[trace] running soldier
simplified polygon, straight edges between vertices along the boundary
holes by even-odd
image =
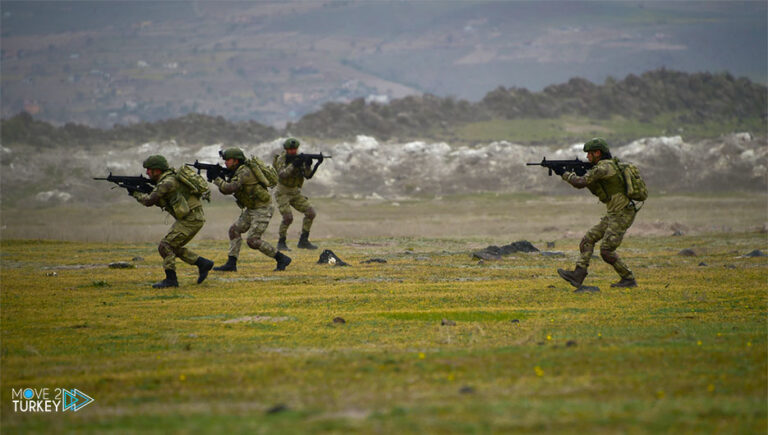
[[[587,232],[580,243],[580,256],[573,271],[558,269],[558,275],[575,287],[580,288],[587,275],[587,271],[596,243],[602,239],[600,247],[600,255],[605,262],[611,265],[621,278],[618,282],[611,284],[611,287],[637,287],[633,273],[619,257],[615,250],[620,246],[624,235],[634,221],[637,210],[633,201],[628,198],[625,192],[625,183],[617,163],[612,157],[606,141],[601,138],[594,138],[584,144],[583,151],[587,153],[587,158],[593,166],[584,176],[578,176],[572,172],[556,171],[563,179],[578,189],[586,187],[607,206],[607,214],[602,217],[601,221]]]
[[[268,189],[276,182],[276,174],[272,174],[273,179],[272,183],[268,180],[269,176],[263,172],[273,170],[255,157],[247,161],[242,150],[238,148],[229,148],[222,152],[226,167],[235,174],[227,182],[220,176],[211,181],[219,188],[220,192],[226,195],[234,195],[242,212],[240,216],[229,229],[230,247],[226,264],[213,269],[219,271],[236,271],[238,258],[242,242],[242,234],[247,231],[246,242],[251,249],[257,250],[267,256],[276,260],[276,266],[275,271],[284,271],[292,259],[283,254],[261,238],[267,227],[274,212],[271,195]]]
[[[214,263],[184,247],[199,231],[203,226],[205,222],[201,198],[193,194],[186,184],[182,183],[177,177],[175,170],[169,167],[167,160],[161,155],[151,155],[143,163],[147,175],[155,186],[151,193],[146,194],[135,191],[130,193],[140,203],[148,207],[156,205],[174,217],[175,221],[167,235],[162,239],[158,246],[158,250],[163,262],[166,278],[152,286],[156,288],[178,287],[175,263],[176,257],[191,265],[197,266],[199,274],[197,281],[198,285],[205,280]]]
[[[304,249],[317,249],[317,246],[309,242],[309,233],[316,213],[307,197],[300,193],[305,179],[310,179],[313,174],[311,168],[306,164],[298,160],[292,160],[292,156],[296,156],[300,143],[296,138],[288,138],[283,144],[284,151],[275,157],[273,165],[279,177],[276,195],[276,200],[282,219],[279,229],[278,249],[289,251],[286,241],[287,231],[293,220],[292,207],[304,214],[301,235],[297,247]]]

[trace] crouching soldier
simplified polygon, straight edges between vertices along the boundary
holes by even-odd
[[[300,193],[305,179],[309,179],[313,175],[311,169],[303,164],[300,160],[293,159],[297,154],[300,143],[296,138],[289,138],[283,144],[284,151],[275,157],[273,165],[279,177],[276,195],[276,200],[282,219],[279,229],[278,249],[289,250],[286,243],[287,231],[293,220],[292,207],[304,214],[302,226],[302,232],[297,247],[304,249],[317,249],[317,246],[309,242],[309,233],[316,213],[308,198]]]
[[[600,222],[587,232],[580,243],[580,257],[573,271],[558,269],[558,274],[573,286],[579,288],[586,277],[595,244],[602,239],[600,247],[600,255],[605,262],[611,265],[620,277],[620,281],[613,283],[611,287],[637,287],[633,273],[619,257],[616,250],[620,245],[625,234],[634,221],[637,210],[633,201],[628,198],[625,189],[625,182],[617,163],[612,157],[606,141],[601,138],[595,138],[585,143],[583,151],[587,152],[587,158],[593,166],[583,177],[571,172],[556,171],[563,179],[576,188],[586,187],[606,205],[607,213]]]
[[[261,238],[266,229],[273,214],[274,208],[271,203],[272,199],[268,188],[276,183],[277,178],[276,174],[269,174],[269,167],[254,157],[248,163],[243,152],[240,148],[230,148],[223,151],[222,156],[228,169],[234,174],[228,182],[218,176],[213,182],[224,195],[233,194],[237,201],[237,205],[243,210],[240,216],[229,229],[230,249],[227,263],[214,269],[218,271],[237,271],[237,262],[242,242],[241,234],[247,231],[247,244],[252,249],[258,250],[267,256],[276,260],[276,266],[275,271],[282,271],[290,264],[291,258],[283,254]]]
[[[148,207],[157,206],[168,212],[175,220],[168,233],[161,241],[158,246],[158,251],[163,260],[163,265],[166,275],[165,279],[153,285],[154,288],[177,287],[178,283],[175,265],[176,256],[191,265],[197,266],[199,274],[197,281],[198,285],[205,280],[214,263],[184,247],[199,231],[203,226],[205,222],[201,198],[193,193],[187,185],[178,180],[175,171],[169,167],[167,160],[161,155],[151,155],[143,163],[147,175],[155,186],[151,193],[146,194],[135,191],[131,193],[140,203]]]

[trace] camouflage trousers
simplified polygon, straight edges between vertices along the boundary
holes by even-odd
[[[177,257],[189,264],[194,264],[200,256],[184,247],[199,231],[203,227],[205,220],[202,207],[197,207],[182,219],[176,220],[165,237],[159,243],[158,250],[163,260],[163,267],[167,270],[175,270],[175,261]]]
[[[265,205],[254,209],[245,208],[237,220],[232,225],[229,230],[230,243],[229,256],[238,257],[242,243],[242,239],[241,234],[247,231],[246,240],[249,247],[259,251],[269,257],[275,258],[277,250],[267,242],[260,238],[266,230],[274,212],[274,207],[270,205]]]
[[[577,266],[587,269],[589,265],[594,249],[595,244],[602,239],[600,247],[600,253],[603,260],[607,263],[613,266],[616,272],[623,278],[634,279],[633,273],[619,257],[615,251],[619,247],[626,232],[633,223],[636,213],[634,205],[630,204],[629,206],[617,212],[608,214],[602,217],[601,221],[587,232],[580,243],[580,257],[576,264]]]
[[[291,207],[304,214],[302,229],[303,232],[309,232],[316,214],[314,209],[306,196],[301,194],[300,188],[287,188],[281,185],[278,188],[275,196],[278,208],[282,216],[282,220],[279,229],[279,237],[282,238],[286,237],[288,228],[293,221],[293,216]]]

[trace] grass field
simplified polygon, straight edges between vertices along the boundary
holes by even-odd
[[[319,251],[290,251],[294,261],[285,272],[275,273],[273,261],[244,248],[237,274],[213,273],[202,285],[195,285],[195,268],[179,263],[180,288],[154,291],[149,285],[162,277],[153,239],[161,229],[153,226],[134,241],[94,241],[79,228],[95,210],[48,210],[67,241],[10,239],[6,227],[2,244],[2,313],[1,427],[3,433],[108,432],[197,432],[274,433],[329,432],[391,433],[592,432],[699,432],[764,433],[767,427],[768,359],[766,282],[768,257],[746,258],[743,254],[768,247],[766,233],[749,228],[765,222],[765,195],[716,197],[666,197],[649,203],[619,252],[636,273],[641,287],[624,291],[608,288],[617,277],[597,256],[587,281],[602,288],[598,294],[577,294],[555,275],[556,267],[572,268],[582,231],[601,213],[598,204],[575,210],[570,198],[480,195],[442,200],[445,205],[425,200],[399,204],[322,200],[316,243],[337,253],[350,267],[317,264]],[[96,400],[76,413],[14,413],[11,389],[28,388],[77,388]],[[564,258],[519,253],[497,261],[478,262],[470,252],[488,244],[505,244],[525,236],[542,250],[551,239]],[[225,242],[212,236],[193,241],[192,249],[219,262],[225,260]],[[210,208],[209,224],[226,230],[232,205]],[[23,213],[4,210],[4,225],[22,225]],[[520,222],[518,231],[498,227],[504,220],[503,210]],[[684,227],[684,236],[669,237],[669,221]],[[135,269],[109,269],[107,262],[130,261]],[[127,204],[100,212],[111,218],[128,209]],[[427,230],[431,221],[445,234],[439,237]],[[695,258],[677,255],[684,247],[696,251]],[[160,216],[130,204],[156,222]],[[384,258],[387,263],[360,264],[370,258]],[[331,210],[322,206],[348,204],[346,210]],[[30,213],[30,229],[39,214]]]

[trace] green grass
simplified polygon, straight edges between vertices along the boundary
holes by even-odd
[[[479,263],[460,247],[477,242],[459,238],[389,238],[316,240],[322,247],[332,249],[352,266],[336,267],[315,264],[320,253],[292,250],[293,262],[286,272],[274,273],[272,261],[245,248],[236,274],[213,273],[202,285],[195,285],[195,268],[179,263],[180,288],[156,290],[149,285],[163,277],[154,243],[93,243],[19,240],[2,240],[2,371],[2,433],[46,432],[141,432],[332,433],[645,432],[703,432],[764,433],[768,392],[766,275],[768,258],[739,258],[740,253],[767,246],[764,233],[713,233],[680,237],[628,236],[620,252],[637,275],[641,287],[627,290],[609,289],[615,274],[596,256],[588,281],[603,290],[596,294],[578,294],[555,276],[557,267],[571,267],[578,247],[577,237],[557,242],[568,258],[549,258],[534,254],[516,254],[500,261]],[[76,413],[26,414],[12,411],[11,388],[78,388],[96,401]],[[225,259],[225,241],[203,240],[194,242],[193,249],[220,262]],[[141,254],[136,269],[108,269],[106,263]],[[676,253],[685,246],[700,250],[700,257],[680,257]],[[385,264],[359,264],[374,255],[388,258]],[[256,321],[224,322],[257,315]],[[456,326],[440,326],[443,318],[454,321]],[[282,403],[283,412],[267,412]]]

